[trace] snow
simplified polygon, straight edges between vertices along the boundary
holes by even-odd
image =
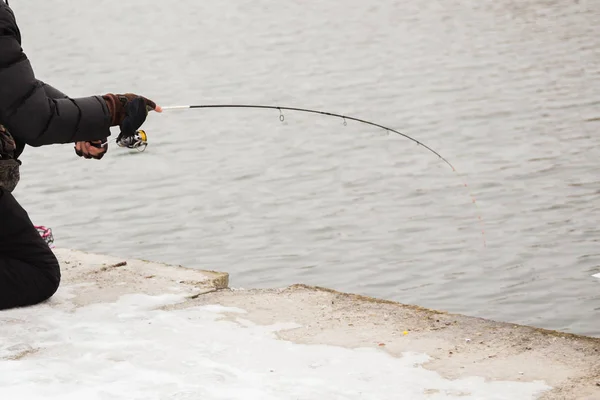
[[[406,353],[402,358],[392,357],[382,350],[373,348],[351,349],[326,345],[303,345],[277,339],[277,331],[298,327],[293,321],[263,327],[244,319],[245,310],[214,305],[167,311],[156,308],[184,301],[183,295],[169,294],[154,296],[140,294],[123,296],[114,303],[99,303],[76,308],[63,292],[54,303],[0,312],[0,399],[52,400],[137,399],[208,400],[341,399],[381,400],[396,399],[487,399],[532,399],[541,392],[550,388],[541,382],[487,382],[477,377],[455,380],[448,380],[420,365],[429,359],[425,354]]]
[[[600,273],[593,275],[592,276],[592,277],[599,278],[600,280]]]

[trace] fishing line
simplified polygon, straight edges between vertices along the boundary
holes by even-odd
[[[408,135],[391,128],[379,124],[355,117],[329,112],[302,108],[265,105],[231,104],[224,104],[220,105],[178,105],[161,107],[163,111],[170,110],[204,109],[215,108],[241,108],[264,109],[270,109],[279,111],[279,120],[284,123],[285,117],[282,110],[290,111],[294,111],[317,114],[341,118],[345,127],[347,124],[346,120],[350,120],[384,129],[388,132],[393,132],[406,138],[425,148],[437,156],[447,164],[457,175],[461,180],[463,185],[468,191],[474,205],[479,209],[475,198],[471,193],[469,187],[453,165],[443,156],[425,144]],[[137,138],[143,137],[143,141],[136,141],[145,147],[147,145],[146,134],[143,130],[136,132]],[[485,232],[482,225],[481,231],[484,247],[486,247]],[[478,220],[483,226],[483,221],[478,211]],[[125,144],[123,147],[130,147]]]

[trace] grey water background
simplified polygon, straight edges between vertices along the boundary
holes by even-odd
[[[131,91],[147,95],[162,105],[244,103],[313,108],[359,117],[403,131],[438,151],[456,167],[458,174],[435,155],[403,137],[366,125],[324,116],[286,112],[283,124],[274,110],[234,110],[170,111],[150,116],[145,126],[151,143],[143,154],[112,146],[103,161],[80,160],[69,144],[27,149],[23,157],[22,181],[15,194],[35,223],[53,227],[57,246],[231,272],[231,287],[279,287],[296,283],[307,283],[476,316],[600,336],[600,280],[590,276],[600,271],[600,156],[598,130],[600,126],[600,2],[594,0],[444,1],[413,2],[404,0],[367,1],[347,0],[304,1],[236,0],[218,2],[180,1],[11,1],[21,27],[24,47],[39,78],[74,96]]]

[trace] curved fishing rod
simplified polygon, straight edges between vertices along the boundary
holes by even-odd
[[[185,105],[161,107],[164,110],[189,109],[214,108],[243,108],[266,109],[280,110],[280,120],[284,122],[284,117],[281,111],[284,110],[295,111],[318,114],[342,118],[345,125],[345,120],[351,120],[377,127],[396,133],[424,147],[436,155],[452,168],[453,171],[456,171],[453,165],[444,157],[430,147],[406,134],[400,132],[396,130],[376,123],[353,117],[329,112],[301,108],[265,105],[228,104],[221,105]]]
[[[211,108],[240,108],[269,109],[278,110],[280,113],[280,121],[284,121],[284,116],[282,110],[296,111],[337,117],[344,119],[344,125],[346,125],[346,120],[352,120],[393,132],[406,138],[424,147],[431,152],[436,155],[452,168],[455,173],[459,175],[454,166],[445,158],[440,154],[428,146],[410,136],[391,128],[372,122],[358,118],[335,113],[302,108],[267,105],[229,104],[211,104],[209,105],[178,105],[161,107],[162,110],[206,109]],[[142,130],[138,130],[133,137],[124,137],[121,141],[117,140],[118,146],[133,148],[143,151],[147,145],[147,134]],[[482,227],[482,235],[484,247],[486,248],[485,231]],[[473,204],[478,208],[475,198],[469,191]],[[479,222],[483,224],[482,217],[478,215]],[[463,185],[468,188],[466,182],[462,180]]]

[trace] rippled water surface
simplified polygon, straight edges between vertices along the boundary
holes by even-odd
[[[346,114],[383,124],[412,136],[439,152],[457,168],[457,173],[434,154],[405,138],[371,126],[320,115],[286,112],[283,124],[278,111],[231,109],[172,111],[150,117],[145,126],[151,143],[143,154],[113,147],[101,162],[78,159],[69,144],[25,150],[22,182],[15,193],[36,223],[53,227],[58,246],[227,271],[234,287],[271,287],[303,282],[477,316],[600,336],[600,279],[591,277],[600,271],[600,137],[600,1],[565,2],[544,0],[466,2],[434,0],[430,2],[333,0],[316,2],[271,0],[208,2],[186,0],[154,2],[136,0],[16,1],[11,2],[21,25],[24,49],[32,60],[37,76],[73,96],[130,91],[145,94],[163,105],[244,103],[313,108]]]

